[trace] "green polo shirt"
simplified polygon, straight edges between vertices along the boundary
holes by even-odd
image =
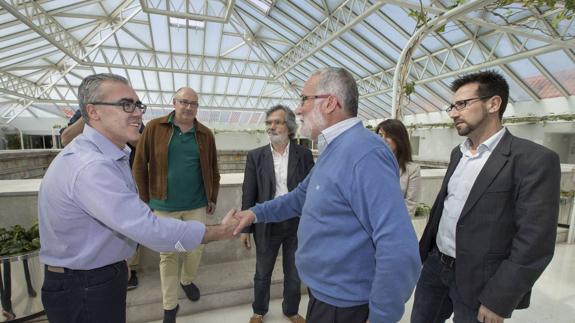
[[[149,205],[151,209],[165,211],[178,211],[189,210],[207,206],[207,199],[204,187],[199,156],[199,150],[196,138],[195,128],[190,129],[187,133],[182,133],[179,127],[173,123],[172,117],[168,121],[172,123],[173,131],[169,144],[168,155],[167,196],[166,200],[151,199]]]

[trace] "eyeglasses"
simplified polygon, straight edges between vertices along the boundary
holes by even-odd
[[[309,95],[311,96],[300,95],[300,99],[301,99],[300,105],[304,105],[304,104],[306,100],[322,98],[327,98],[331,96],[331,94],[324,94],[320,95]]]
[[[100,105],[104,105],[111,106],[122,107],[123,111],[127,113],[133,113],[137,107],[141,112],[144,115],[147,109],[147,106],[140,101],[133,102],[135,101],[121,100],[123,101],[115,102],[91,102],[87,104]]]
[[[175,99],[175,102],[179,104],[184,106],[188,106],[188,105],[192,107],[192,108],[196,108],[199,107],[198,101],[191,101],[183,99]]]
[[[276,126],[281,125],[285,125],[286,123],[286,121],[274,120],[266,120],[265,123],[265,125],[269,127],[269,126],[273,125],[272,124]]]
[[[482,100],[490,98],[494,96],[495,95],[487,95],[489,96],[476,97],[457,101],[449,105],[445,110],[448,113],[454,109],[457,111],[460,111],[466,108],[471,101]]]

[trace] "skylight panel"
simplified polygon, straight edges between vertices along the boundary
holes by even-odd
[[[258,8],[265,14],[267,14],[271,8],[272,2],[271,0],[246,0],[249,2],[254,5]]]
[[[205,27],[205,21],[202,21],[190,19],[185,19],[173,17],[169,17],[169,22],[171,26],[179,27],[186,26],[186,24],[188,28],[199,29],[204,29]]]

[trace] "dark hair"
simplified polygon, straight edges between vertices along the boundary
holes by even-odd
[[[386,136],[393,140],[396,144],[396,148],[395,155],[398,162],[400,168],[402,172],[405,172],[406,170],[407,163],[413,161],[412,157],[412,153],[411,146],[408,133],[406,128],[402,122],[398,120],[394,119],[388,119],[378,124],[378,125],[375,129],[376,134],[379,134],[380,130],[384,131]]]
[[[276,105],[272,107],[266,111],[266,119],[271,114],[275,112],[275,111],[282,110],[285,112],[285,121],[289,131],[289,138],[290,140],[294,139],[296,133],[298,128],[294,112],[289,108],[287,106],[283,105],[279,104],[281,105]]]
[[[86,124],[89,124],[89,118],[86,109],[86,107],[90,102],[99,101],[102,99],[103,93],[100,93],[99,89],[102,83],[106,81],[120,82],[129,85],[129,83],[127,79],[121,76],[115,74],[107,73],[100,74],[96,74],[88,76],[83,79],[78,89],[78,93],[79,105],[82,116]]]
[[[453,92],[456,92],[462,86],[472,83],[478,83],[479,86],[477,92],[477,96],[482,97],[498,96],[501,97],[501,105],[499,111],[499,119],[501,120],[505,111],[508,102],[509,94],[509,85],[503,76],[495,71],[489,70],[465,75],[460,77],[453,81],[450,87]]]
[[[337,97],[338,100],[343,109],[352,117],[356,117],[358,113],[359,94],[357,84],[350,72],[343,68],[335,67],[327,67],[318,70],[311,75],[314,76],[319,76],[316,86],[316,90],[323,93],[318,94],[331,94]]]

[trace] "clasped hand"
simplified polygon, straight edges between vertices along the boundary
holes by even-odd
[[[253,223],[255,220],[255,215],[251,210],[239,211],[236,209],[231,209],[222,220],[221,224],[217,225],[206,226],[206,231],[202,242],[205,243],[218,240],[225,240],[232,239],[238,236],[242,229]]]

